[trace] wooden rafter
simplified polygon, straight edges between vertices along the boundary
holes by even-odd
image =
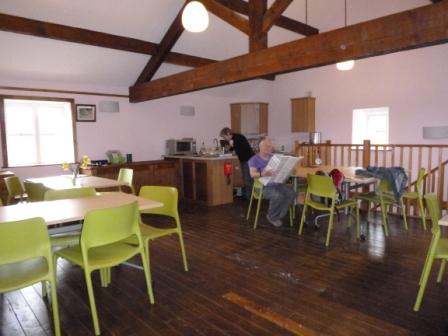
[[[31,19],[0,13],[0,31],[4,31],[70,42],[131,52],[149,55],[153,55],[157,53],[159,48],[158,44],[137,39],[119,36],[90,30]],[[195,67],[206,65],[216,62],[215,60],[178,53],[171,52],[166,55],[165,62],[182,66]]]
[[[330,64],[344,60],[370,57],[394,52],[444,43],[448,43],[448,1],[442,1],[437,3],[338,29],[255,52],[159,79],[130,88],[130,102],[139,102],[247,80],[266,75],[282,73]]]
[[[181,21],[182,13],[187,3],[186,1],[182,7],[167,31],[159,45],[158,51],[152,56],[146,65],[136,81],[135,85],[151,80],[154,75],[160,67],[168,54],[183,32],[184,28]]]
[[[271,6],[268,11],[264,14],[263,19],[262,30],[265,34],[266,33],[271,29],[275,22],[292,2],[294,0],[276,0]]]
[[[289,18],[284,16],[280,16],[275,20],[274,25],[278,26],[305,36],[309,36],[314,35],[319,33],[319,30],[313,27],[298,21]],[[248,3],[242,0],[214,0],[241,14],[245,15],[249,15],[249,7]]]
[[[228,23],[249,36],[249,24],[248,20],[243,17],[219,2],[215,0],[198,0],[203,3],[207,10]]]
[[[268,38],[267,33],[262,31],[263,17],[266,12],[267,8],[267,0],[249,0],[249,25],[250,29],[249,40],[249,52],[253,52],[267,48],[267,40]]]

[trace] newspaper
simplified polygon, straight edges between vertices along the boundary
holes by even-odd
[[[285,155],[274,154],[269,161],[267,165],[263,171],[267,171],[269,170],[273,172],[272,176],[265,176],[258,179],[265,186],[269,183],[281,183],[285,182],[287,178],[291,175],[291,173],[298,163],[303,157],[297,157]]]

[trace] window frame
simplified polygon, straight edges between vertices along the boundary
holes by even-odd
[[[383,144],[376,144],[379,145],[383,145],[384,147],[388,147],[390,143],[390,107],[388,106],[380,106],[378,107],[358,108],[352,109],[352,136],[351,143],[354,144],[353,138],[354,136],[353,132],[354,126],[354,117],[355,111],[363,110],[362,111],[366,112],[371,112],[366,114],[364,114],[368,117],[378,112],[371,111],[372,110],[379,109],[387,109],[387,117],[388,118],[387,123],[387,143]],[[369,111],[365,111],[367,110],[371,110]],[[385,112],[386,112],[386,111],[382,111]],[[372,143],[375,144],[377,143]]]
[[[5,105],[4,103],[5,99],[29,100],[40,101],[52,101],[70,103],[72,115],[72,128],[74,152],[74,157],[76,161],[78,157],[78,148],[76,126],[76,119],[75,100],[71,98],[43,97],[37,96],[4,95],[0,95],[0,120],[1,144],[3,164],[2,167],[4,168],[17,167],[15,166],[9,166],[9,163],[7,149],[6,131],[5,118]],[[58,164],[40,164],[36,165],[16,166],[18,167],[31,167],[54,166]]]

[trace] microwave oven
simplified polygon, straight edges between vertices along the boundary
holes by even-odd
[[[192,139],[169,139],[167,140],[166,141],[166,155],[187,155],[196,154],[196,140]]]

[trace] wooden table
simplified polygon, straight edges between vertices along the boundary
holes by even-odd
[[[14,221],[37,217],[42,217],[49,226],[77,221],[84,219],[86,213],[91,210],[118,206],[130,203],[137,200],[139,205],[139,210],[144,210],[163,206],[162,203],[133,195],[119,192],[96,196],[50,201],[23,203],[0,207],[0,226],[2,222]]]
[[[54,176],[39,178],[30,178],[25,180],[34,183],[42,183],[46,188],[54,190],[70,189],[72,188],[91,187],[98,189],[125,186],[126,184],[116,180],[94,176],[80,175],[74,181],[72,175],[60,175],[58,176]]]
[[[293,176],[306,178],[308,174],[315,174],[318,170],[322,171],[326,173],[330,173],[332,169],[337,169],[341,171],[344,175],[346,181],[350,183],[361,184],[366,184],[373,183],[377,182],[377,178],[364,176],[356,175],[356,170],[360,169],[364,169],[363,167],[343,166],[333,166],[323,165],[321,166],[311,167],[307,167],[297,166],[295,170],[292,174]]]

